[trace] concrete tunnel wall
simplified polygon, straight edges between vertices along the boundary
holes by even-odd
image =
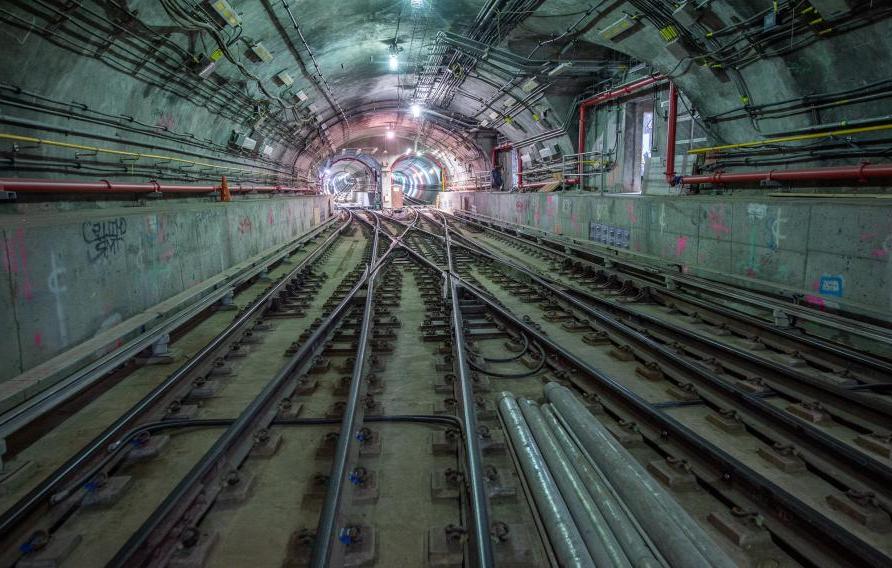
[[[0,382],[33,367],[115,325],[214,276],[228,268],[305,233],[331,216],[330,202],[324,195],[241,199],[227,203],[189,200],[142,204],[102,203],[66,204],[67,211],[56,210],[56,204],[7,206],[0,208],[0,233],[4,279],[0,283],[0,327],[5,333],[0,348]]]
[[[635,254],[678,265],[687,273],[748,287],[803,294],[805,301],[822,308],[838,307],[892,321],[892,202],[874,199],[820,199],[744,197],[693,197],[532,193],[524,194],[468,192],[442,194],[439,199],[441,208],[462,209],[566,237],[608,244]]]

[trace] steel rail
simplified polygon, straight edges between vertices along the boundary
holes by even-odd
[[[357,351],[354,359],[351,380],[331,469],[324,502],[317,527],[310,566],[317,568],[324,568],[333,564],[333,557],[341,562],[343,554],[337,554],[332,550],[338,521],[341,516],[340,511],[349,462],[356,456],[350,456],[355,434],[362,426],[362,409],[359,403],[365,386],[362,379],[365,371],[367,350],[373,319],[375,273],[371,273],[371,266],[376,264],[379,239],[381,233],[380,222],[375,216],[376,221],[371,252],[371,264],[367,269],[366,293]]]
[[[257,314],[285,285],[293,277],[308,266],[326,250],[349,224],[349,220],[344,223],[315,250],[283,278],[253,303],[231,323],[191,358],[152,390],[82,449],[49,475],[37,486],[0,516],[0,535],[11,535],[18,524],[48,499],[58,485],[81,468],[95,456],[103,452],[114,439],[132,425],[136,420],[168,395],[185,378],[198,369],[210,356]]]
[[[563,299],[589,315],[596,318],[613,317],[577,300],[570,294],[575,294],[605,309],[621,312],[624,316],[628,316],[683,336],[694,343],[698,342],[725,355],[743,360],[747,364],[759,366],[786,377],[809,389],[817,390],[841,401],[837,405],[846,406],[852,404],[871,411],[874,415],[869,419],[882,428],[889,428],[892,417],[892,404],[847,388],[834,386],[795,369],[768,359],[760,357],[748,351],[729,345],[650,315],[632,310],[625,305],[617,304],[539,274],[524,265],[518,264],[487,245],[472,241],[462,236],[457,237],[466,242],[467,248],[477,251],[535,280],[541,285],[546,285]],[[633,331],[635,330],[619,320],[613,320]],[[781,392],[786,392],[782,387],[772,387]],[[840,408],[849,412],[852,410]]]
[[[831,436],[809,423],[795,417],[759,398],[753,396],[742,389],[720,379],[702,367],[691,362],[642,333],[611,316],[584,304],[561,289],[525,268],[489,252],[489,257],[523,274],[533,282],[605,326],[645,347],[676,366],[697,377],[707,386],[763,419],[767,419],[785,428],[781,433],[786,437],[798,440],[804,450],[808,448],[822,459],[833,459],[835,467],[850,477],[882,494],[884,489],[892,486],[892,469],[880,461]]]
[[[154,343],[159,337],[178,328],[225,295],[235,287],[262,271],[265,266],[276,262],[293,253],[296,249],[317,236],[332,224],[336,218],[332,217],[322,225],[291,243],[262,262],[257,262],[234,278],[191,305],[178,312],[146,332],[136,337],[109,353],[75,371],[70,375],[6,412],[0,415],[0,439],[7,438],[27,424],[66,401]]]
[[[535,328],[516,317],[488,293],[465,281],[459,275],[453,275],[466,291],[481,301],[499,317],[507,321],[556,354],[560,358],[594,378],[623,404],[628,407],[644,421],[652,423],[660,441],[675,440],[691,448],[690,455],[702,460],[720,475],[697,476],[727,496],[727,491],[734,491],[732,484],[736,482],[745,486],[738,494],[759,504],[772,513],[771,532],[777,534],[788,530],[792,522],[796,524],[796,535],[809,541],[811,547],[821,546],[824,551],[833,555],[844,565],[887,565],[890,561],[889,557],[794,495],[757,472],[740,460],[695,432],[662,410],[657,408],[609,375],[590,365]],[[403,245],[408,254],[445,277],[447,272],[439,268],[420,253]]]
[[[337,324],[346,315],[358,292],[381,267],[386,259],[386,255],[365,273],[331,312],[245,409],[232,425],[228,428],[168,495],[143,524],[119,550],[107,566],[129,568],[150,564],[164,564],[172,552],[171,532],[184,526],[171,526],[169,520],[196,511],[189,509],[203,491],[214,486],[214,477],[221,475],[226,468],[240,463],[248,454],[251,433],[263,428],[273,420],[277,395],[292,378],[297,370],[310,366],[314,356],[323,350],[326,342]],[[211,506],[213,499],[208,497],[202,504],[203,511]],[[166,550],[158,551],[166,543]]]
[[[379,236],[383,233],[379,216],[374,215],[374,234],[371,252],[371,264],[367,270],[366,294],[357,351],[354,360],[351,380],[331,469],[325,498],[316,532],[310,566],[317,568],[325,568],[337,561],[342,561],[342,550],[333,550],[336,534],[337,524],[341,517],[341,508],[345,485],[349,475],[349,464],[357,457],[353,454],[355,434],[363,425],[363,412],[360,402],[367,386],[363,378],[365,371],[368,347],[374,313],[374,291],[376,275],[384,260],[398,245],[403,237],[411,230],[411,226],[404,231],[402,235],[391,238],[391,244],[379,261],[377,254]]]
[[[810,347],[824,351],[848,361],[855,361],[859,364],[884,373],[892,373],[892,361],[887,361],[818,337],[797,334],[770,324],[760,319],[745,313],[733,311],[720,306],[711,305],[706,301],[692,297],[686,297],[674,290],[659,288],[656,292],[681,301],[697,305],[726,317],[735,318],[787,340],[798,342]],[[467,220],[462,215],[449,215],[461,223],[473,225],[520,242],[526,246],[531,246],[571,261],[578,259],[568,254],[495,228],[480,222]],[[557,246],[568,246],[551,240],[535,237]],[[643,285],[652,287],[658,283],[647,281]],[[642,267],[631,264],[632,269],[642,271]],[[636,275],[627,275],[631,279],[641,278]],[[584,252],[598,256],[597,252]],[[672,274],[671,279],[676,279],[678,275]],[[599,255],[606,259],[607,255]]]
[[[435,265],[401,241],[400,246],[411,253],[429,267],[441,274],[448,282],[452,307],[452,323],[456,358],[455,365],[458,381],[466,455],[474,537],[473,543],[476,565],[487,568],[494,565],[491,540],[487,492],[482,470],[482,456],[477,435],[477,424],[473,390],[464,342],[461,335],[463,328],[459,289],[454,278],[452,269],[453,261],[451,249],[447,243],[447,257],[450,268],[445,271]],[[407,228],[404,235],[412,230],[428,233],[414,224]],[[407,226],[404,222],[394,219],[389,220]],[[416,219],[416,223],[423,216],[419,215]]]
[[[727,298],[733,298],[743,302],[763,308],[767,306],[778,309],[797,318],[813,322],[824,326],[837,328],[853,334],[886,344],[892,344],[892,329],[886,327],[851,319],[845,316],[822,312],[818,313],[813,309],[778,300],[761,294],[748,293],[724,284],[673,272],[671,279],[678,284],[707,291],[711,293],[718,293]],[[512,231],[535,238],[538,240],[563,249],[571,249],[580,253],[584,256],[593,256],[636,269],[643,269],[634,262],[618,258],[615,253],[611,255],[580,247],[576,242],[562,242],[549,238],[545,231],[540,231],[541,235],[530,235],[527,231],[511,227]],[[466,216],[478,219],[487,217],[490,224],[500,224],[506,226],[514,224],[477,214],[461,211],[461,215],[455,217],[465,222],[469,222],[461,217]]]
[[[461,311],[460,289],[458,285],[450,243],[448,227],[445,227],[445,238],[449,271],[448,279],[452,308],[452,321],[455,356],[455,367],[458,380],[462,423],[464,423],[464,434],[468,467],[468,477],[473,527],[475,538],[473,544],[477,566],[489,567],[494,565],[490,531],[487,491],[483,475],[482,454],[479,443],[475,401],[463,333],[464,327]]]

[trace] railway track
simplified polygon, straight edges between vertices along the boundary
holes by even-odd
[[[882,565],[890,563],[888,400],[883,387],[888,362],[817,338],[762,331],[759,323],[680,293],[660,295],[643,278],[613,278],[558,252],[481,230],[475,223],[423,209],[406,209],[403,214],[351,211],[286,266],[271,273],[274,284],[248,287],[235,320],[200,322],[176,344],[192,357],[168,374],[137,367],[99,398],[72,403],[72,418],[18,451],[38,464],[33,476],[5,496],[0,528],[3,565],[118,566],[376,566],[711,565]],[[629,486],[585,457],[589,420],[618,446],[605,459],[626,456],[616,469],[642,480]]]

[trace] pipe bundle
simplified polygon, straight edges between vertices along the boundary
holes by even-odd
[[[657,567],[661,566],[730,568],[736,565],[711,539],[703,530],[567,388],[550,382],[544,389],[548,403],[540,407],[528,399],[515,399],[511,393],[503,392],[499,398],[499,411],[533,500],[557,560],[561,566]]]

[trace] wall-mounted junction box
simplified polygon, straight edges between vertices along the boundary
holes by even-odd
[[[234,27],[241,25],[241,19],[227,0],[212,0],[210,3],[211,7],[218,16],[227,24]]]
[[[525,82],[521,86],[521,90],[526,93],[532,92],[539,84],[539,83],[535,78],[531,78]]]
[[[625,15],[599,32],[599,34],[604,40],[613,41],[620,36],[635,27],[638,21],[627,15]]]
[[[821,16],[826,17],[850,11],[852,6],[851,5],[850,0],[811,0],[810,2],[813,7],[819,12]]]
[[[261,42],[257,42],[250,47],[252,53],[260,60],[267,63],[273,60],[273,55],[269,51]]]
[[[257,143],[255,139],[250,138],[247,134],[234,131],[233,132],[230,139],[231,144],[239,148],[251,151],[256,147]]]
[[[284,86],[289,86],[293,85],[294,81],[292,77],[285,70],[275,75],[275,80],[279,83]]]
[[[274,152],[274,148],[272,146],[268,145],[264,145],[261,152],[264,157],[266,158],[270,158]]]
[[[298,100],[302,102],[306,102],[309,98],[307,94],[302,90],[298,90],[295,94]]]

